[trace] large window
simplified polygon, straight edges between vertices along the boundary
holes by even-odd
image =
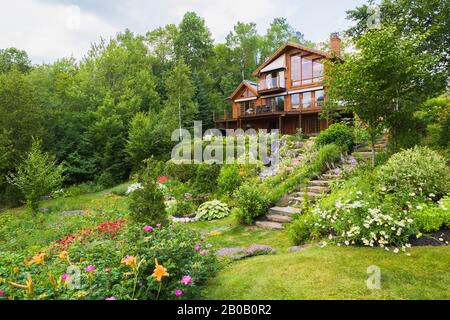
[[[240,103],[240,111],[241,115],[245,116],[246,115],[251,115],[255,113],[255,102],[253,101],[248,101]]]
[[[266,107],[269,109],[273,112],[283,112],[284,110],[284,96],[278,96],[280,97],[275,97],[267,98],[266,101]]]
[[[310,108],[312,105],[312,92],[306,92],[302,94],[302,108]]]
[[[291,96],[291,108],[292,110],[296,110],[300,109],[300,94],[294,94],[292,95]]]
[[[306,57],[302,57],[295,55],[291,57],[291,82],[292,86],[297,86],[301,85],[314,83],[323,81],[323,74],[324,68],[322,63],[320,63],[320,59],[313,59]]]
[[[319,91],[314,91],[294,94],[290,95],[291,107],[291,111],[296,111],[300,109],[300,108],[304,109],[313,108],[319,108],[323,106],[324,98],[324,90],[317,90]]]

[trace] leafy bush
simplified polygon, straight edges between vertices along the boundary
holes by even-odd
[[[427,205],[425,204],[417,206],[416,209],[412,213],[414,224],[418,231],[426,233],[438,231],[444,227],[450,228],[450,196],[442,199],[438,205]]]
[[[167,223],[167,218],[165,210],[164,196],[163,194],[154,181],[150,179],[142,183],[142,187],[130,193],[128,200],[128,205],[130,212],[129,214],[131,219],[136,222],[153,224],[158,223]]]
[[[191,164],[181,164],[175,163],[172,161],[168,161],[166,164],[165,170],[165,174],[174,179],[184,183],[195,178],[196,175],[197,165]]]
[[[218,189],[221,194],[231,195],[242,183],[243,178],[241,177],[239,167],[236,165],[224,165],[221,170],[218,179],[217,178]]]
[[[335,123],[337,124],[332,124],[329,128],[324,131],[320,133],[316,140],[316,144],[318,147],[322,147],[328,144],[335,144],[339,146],[345,147],[350,150],[354,144],[354,139],[352,131],[349,127],[342,123]]]
[[[212,200],[214,201],[206,202],[198,208],[197,217],[196,215],[197,219],[202,220],[208,220],[206,221],[217,219],[221,219],[226,217],[230,214],[230,210],[227,204],[223,203],[222,202],[217,200]]]
[[[392,194],[402,202],[404,203],[414,197],[418,200],[430,197],[437,199],[447,193],[449,189],[448,181],[450,180],[450,170],[446,165],[444,158],[434,151],[426,147],[415,147],[415,148],[403,151],[393,155],[378,171],[377,178],[379,191],[386,194]]]
[[[194,185],[194,189],[199,193],[212,193],[216,191],[217,187],[217,179],[220,173],[221,167],[220,165],[214,164],[201,163],[197,167]]]
[[[99,192],[103,190],[105,188],[101,185],[99,185],[92,182],[86,182],[88,183],[84,183],[77,185],[71,186],[65,189],[62,194],[65,197],[75,197],[81,195]]]
[[[320,237],[320,233],[316,225],[319,219],[318,215],[308,213],[300,216],[291,223],[288,227],[289,236],[293,243],[298,244],[298,245],[303,244],[309,240],[314,239]]]
[[[174,216],[180,217],[183,216],[189,216],[193,214],[195,210],[195,206],[192,202],[191,200],[183,199],[179,199],[181,200],[176,200],[168,207],[167,211],[169,215]]]
[[[252,224],[256,218],[266,213],[270,204],[270,202],[266,195],[257,185],[251,184],[243,184],[235,193],[236,201],[239,208],[238,217],[241,223],[248,224]]]

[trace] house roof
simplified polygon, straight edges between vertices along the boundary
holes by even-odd
[[[235,90],[230,96],[229,99],[233,99],[233,98],[239,91],[243,86],[247,87],[255,96],[258,96],[258,92],[257,85],[255,82],[248,80],[243,80],[238,86]]]
[[[258,76],[259,72],[276,59],[281,55],[282,55],[287,48],[293,48],[300,49],[300,50],[328,58],[332,58],[332,55],[324,51],[314,49],[306,47],[302,45],[292,42],[287,42],[273,53],[270,57],[253,72],[253,76]]]

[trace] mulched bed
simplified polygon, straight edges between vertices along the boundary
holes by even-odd
[[[437,232],[431,234],[423,235],[422,237],[418,238],[415,236],[411,237],[410,242],[411,246],[440,246],[449,245],[445,242],[450,243],[450,229],[448,228],[444,228]],[[437,239],[443,239],[444,241],[442,242]]]

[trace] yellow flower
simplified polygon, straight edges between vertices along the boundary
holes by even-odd
[[[161,282],[162,277],[167,276],[169,276],[169,272],[168,274],[166,267],[165,269],[162,265],[159,265],[157,260],[155,257],[155,264],[156,266],[153,272],[152,277],[153,277],[157,280],[155,281]]]
[[[135,269],[139,266],[137,266],[136,257],[132,256],[128,256],[124,258],[123,257],[122,263],[124,263],[126,265],[131,267],[131,268]]]
[[[57,257],[64,261],[68,261],[68,253],[67,251],[63,251],[57,255]]]
[[[27,276],[26,285],[22,285],[17,283],[11,282],[10,281],[10,285],[11,285],[17,288],[22,289],[26,289],[27,291],[27,293],[30,297],[34,292],[34,287],[32,279],[32,277],[30,274]]]
[[[28,265],[37,264],[42,264],[46,261],[44,261],[45,255],[45,253],[41,253],[38,255],[33,257],[28,263]]]
[[[16,273],[18,273],[20,270],[17,266],[13,268],[13,272]]]

